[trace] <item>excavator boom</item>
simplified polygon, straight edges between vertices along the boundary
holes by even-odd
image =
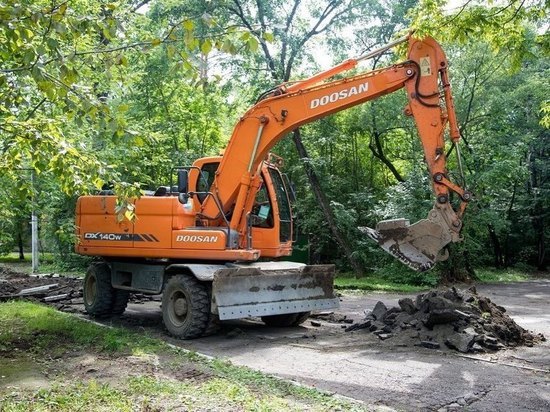
[[[356,67],[358,62],[366,57],[371,57],[378,52],[356,59],[352,59],[307,79],[290,84],[283,84],[266,95],[239,120],[216,174],[213,188],[225,213],[231,213],[230,227],[244,235],[246,231],[246,211],[251,210],[257,190],[254,182],[262,161],[277,142],[294,129],[302,125],[404,88],[409,100],[404,112],[415,120],[430,175],[436,201],[427,218],[411,225],[402,220],[381,222],[376,229],[361,229],[364,233],[377,242],[385,250],[410,267],[416,270],[427,270],[446,256],[442,250],[448,243],[460,241],[461,218],[467,202],[472,197],[469,193],[449,180],[446,165],[444,133],[448,129],[452,144],[458,144],[460,136],[447,71],[448,64],[445,54],[437,42],[430,38],[418,39],[408,36],[380,49],[378,54],[403,41],[409,41],[408,60],[382,69],[330,81],[331,77]],[[212,217],[219,215],[218,207],[211,198],[202,204],[201,214]],[[458,195],[461,204],[455,211],[451,204],[451,193]]]

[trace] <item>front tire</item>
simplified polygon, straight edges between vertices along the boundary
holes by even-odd
[[[187,275],[175,275],[169,279],[164,289],[162,300],[162,309],[163,319],[165,326],[170,333],[176,337],[182,339],[190,339],[202,336],[205,332],[209,324],[211,304],[207,286],[191,276]]]
[[[95,263],[89,266],[84,279],[83,294],[84,306],[87,313],[95,317],[107,317],[112,314],[113,298],[115,290],[111,286],[111,271],[109,266],[105,263]]]
[[[300,313],[295,313],[275,315],[265,316],[261,317],[262,321],[268,326],[275,327],[284,327],[297,326],[303,323],[310,316],[310,312],[298,312]]]

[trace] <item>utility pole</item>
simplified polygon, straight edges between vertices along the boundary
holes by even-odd
[[[31,221],[31,239],[32,261],[32,273],[36,273],[38,270],[39,259],[38,250],[38,221],[36,213],[35,198],[35,173],[34,169],[31,169],[31,189],[32,193],[31,200],[32,204]]]
[[[36,193],[35,180],[36,180],[34,168],[18,168],[17,170],[27,171],[31,171],[31,245],[32,267],[32,273],[38,272],[39,260],[39,253],[38,248],[39,244],[38,233],[38,220],[36,206]]]

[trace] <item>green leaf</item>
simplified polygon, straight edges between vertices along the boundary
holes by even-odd
[[[110,130],[114,133],[117,132],[118,128],[118,121],[117,123],[116,119],[113,119],[109,121],[108,126]]]
[[[206,40],[202,43],[201,48],[201,52],[205,55],[206,55],[210,52],[212,48],[212,44],[210,40]]]
[[[166,51],[168,58],[172,59],[176,53],[177,49],[172,45],[168,45],[166,48]]]
[[[188,31],[192,31],[195,26],[195,23],[191,20],[185,20],[182,24],[184,28]]]
[[[263,39],[267,41],[268,42],[272,42],[274,41],[274,37],[273,33],[269,32],[264,32],[262,35]]]
[[[247,46],[248,44],[248,49],[253,52],[256,52],[258,49],[259,44],[257,39],[255,37],[251,37],[248,39]]]
[[[122,54],[118,56],[116,62],[117,65],[128,66],[128,60],[126,56]]]
[[[23,61],[25,65],[28,65],[35,61],[36,55],[33,49],[29,49],[24,53],[23,57]]]

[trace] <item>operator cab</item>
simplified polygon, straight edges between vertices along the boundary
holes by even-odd
[[[287,256],[291,254],[292,238],[292,211],[290,201],[292,197],[291,193],[284,177],[280,172],[278,167],[282,161],[271,154],[268,161],[263,163],[261,171],[261,183],[251,210],[249,224],[251,228],[251,248],[261,250],[261,257],[274,257]],[[194,197],[201,206],[206,198],[215,192],[213,186],[217,170],[222,157],[211,157],[197,160],[189,173],[189,192],[196,192]],[[213,223],[199,211],[198,218],[203,226],[209,226]]]

